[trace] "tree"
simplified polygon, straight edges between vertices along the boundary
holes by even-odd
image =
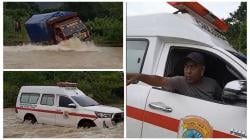
[[[229,43],[233,45],[233,46],[236,50],[241,52],[246,55],[247,49],[247,3],[245,2],[241,2],[240,6],[238,8],[235,12],[231,13],[229,18],[225,19],[225,22],[229,24],[229,28],[227,32],[224,34],[229,41]]]
[[[40,12],[39,5],[38,7],[37,3],[31,2],[19,2],[21,3],[13,2],[5,2],[4,5],[4,14],[7,15],[13,15],[13,14],[7,12],[10,11],[18,11],[14,14],[18,14],[14,16],[17,16],[13,18],[17,18],[19,17],[18,16],[29,15],[30,16],[34,14],[34,13],[38,13]]]
[[[58,71],[57,72],[51,71],[6,71],[3,76],[4,86],[4,95],[3,93],[4,99],[4,107],[14,107],[15,105],[18,92],[22,86],[36,85],[51,86],[56,85],[57,82],[61,81],[65,81],[78,83],[78,88],[84,92],[87,95],[93,98],[97,101],[102,104],[123,104],[123,94],[123,84],[123,72],[112,72],[108,71],[96,72],[90,72],[86,71],[82,72]],[[114,92],[119,92],[115,95]]]
[[[37,3],[29,2],[4,2],[4,45],[12,45],[21,44],[29,41],[28,36],[25,29],[24,25],[25,21],[31,17],[32,15],[40,12],[39,5],[38,7]],[[14,29],[15,25],[18,20],[21,24],[20,33],[17,34]]]

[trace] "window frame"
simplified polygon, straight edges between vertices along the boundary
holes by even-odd
[[[40,93],[35,93],[31,92],[33,93],[26,92],[22,92],[20,98],[20,103],[33,104],[37,104],[40,97]],[[32,96],[33,95],[38,95],[39,96],[36,101],[36,103],[30,103],[30,96]],[[23,94],[25,94],[29,95],[28,102],[22,102],[22,98]]]
[[[243,80],[247,80],[242,74],[239,70],[228,61],[224,58],[220,56],[216,53],[213,53],[213,51],[205,49],[193,47],[190,46],[192,45],[180,44],[176,45],[172,44],[170,46],[169,44],[168,56],[166,58],[164,70],[163,76],[165,77],[167,72],[166,70],[167,68],[167,64],[170,59],[170,53],[175,49],[179,49],[177,50],[184,49],[182,50],[190,52],[195,51],[200,52],[209,55],[211,57],[216,57],[220,61],[231,68],[234,72],[236,72],[239,77],[240,75],[240,79]],[[235,106],[239,106],[236,104],[229,104],[224,102],[220,102],[215,100],[213,101],[208,101],[211,102],[222,104]],[[209,100],[206,100],[194,97],[189,96],[182,94],[181,95],[185,96],[202,100],[207,101]],[[215,51],[217,51],[224,54],[224,53],[219,50],[215,49],[217,48],[211,48]],[[163,90],[162,88],[152,87],[159,90]],[[178,94],[180,93],[173,92],[171,93]],[[223,89],[225,87],[221,87],[223,91]],[[230,73],[231,74],[233,75],[230,71],[228,70]],[[229,56],[225,54],[228,58]],[[215,80],[217,81],[216,78]],[[206,47],[205,45],[204,47]],[[244,105],[243,107],[245,107]],[[181,46],[182,45],[184,46]]]
[[[174,47],[177,47],[179,49],[188,50],[189,52],[196,51],[204,53],[217,58],[222,62],[229,66],[233,69],[233,71],[237,72],[237,76],[238,74],[242,80],[246,80],[242,74],[238,71],[236,67],[235,67],[223,58],[220,56],[207,50],[196,48],[187,47],[176,45],[171,45],[169,49],[169,50],[166,63],[167,64],[168,61],[170,56],[169,53],[170,55],[171,51],[175,49]],[[166,67],[167,65],[165,65],[164,71],[164,75],[165,77]]]
[[[70,99],[68,100],[72,100],[70,101],[75,104],[75,103],[70,97],[62,95],[59,95],[58,102],[58,107],[63,107],[65,106],[60,106],[60,97],[64,97]],[[67,106],[66,108],[71,108]]]
[[[143,38],[127,38],[126,41],[127,44],[127,41],[146,41],[147,45],[145,46],[146,48],[144,53],[142,62],[140,68],[139,72],[137,73],[141,73],[143,68],[146,57],[150,43],[149,39]],[[127,66],[128,61],[126,59],[126,68]],[[126,53],[128,53],[127,50]],[[128,56],[128,54],[125,55]]]
[[[40,105],[53,106],[55,105],[55,95],[53,94],[42,94],[41,100],[40,101]],[[46,104],[42,104],[42,101],[44,100],[42,100],[45,95],[52,95],[54,97],[53,100],[53,104],[51,105]],[[47,104],[47,100],[46,98],[46,102]]]

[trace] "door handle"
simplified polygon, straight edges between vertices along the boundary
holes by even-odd
[[[149,107],[153,109],[159,110],[170,113],[171,112],[174,110],[170,107],[165,105],[164,103],[160,102],[152,102],[154,103],[149,103]]]

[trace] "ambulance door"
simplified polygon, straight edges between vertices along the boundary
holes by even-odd
[[[199,120],[200,117],[210,125],[213,129],[213,137],[223,138],[238,137],[237,135],[231,134],[237,131],[242,134],[246,134],[246,107],[241,107],[216,103],[202,100],[199,99],[173,93],[154,88],[150,92],[146,106],[144,117],[142,137],[169,137],[176,138],[178,134],[180,127],[181,120],[189,116],[196,116],[198,117],[193,119],[195,124],[195,119]],[[188,126],[181,126],[187,131],[193,128],[192,127],[187,125]],[[201,132],[197,132],[189,132],[195,135],[201,135]],[[210,127],[209,127],[201,131],[211,131]],[[181,136],[179,137],[183,137],[183,132]],[[195,126],[198,128],[200,126]]]
[[[210,137],[225,138],[246,137],[246,126],[247,114],[246,105],[240,106],[213,102],[178,94],[171,92],[166,91],[161,88],[157,87],[153,87],[150,91],[145,108],[144,112],[143,124],[142,137],[166,137],[170,138],[183,137]],[[210,51],[210,53],[216,53],[217,56],[219,56],[226,61],[237,68],[238,64],[233,61],[233,60],[223,53],[218,51],[214,51],[208,48],[204,51]],[[170,45],[163,51],[167,55],[162,55],[161,60],[159,64],[165,66]],[[165,69],[158,69],[155,75],[159,75],[163,76]],[[195,48],[198,49],[199,47]],[[245,73],[246,76],[246,70]]]
[[[152,37],[148,37],[146,38],[128,38],[127,41],[127,73],[149,73],[154,69],[151,65],[157,64],[157,60],[159,59],[159,55],[156,54],[160,52],[161,52],[158,47],[161,45],[157,45],[157,39]],[[132,138],[136,138],[141,137],[141,133],[143,128],[142,123],[142,122],[144,115],[143,111],[145,108],[145,104],[151,87],[140,82],[135,83],[137,84],[132,84],[128,86],[127,87],[127,104],[126,109],[127,115],[126,120],[127,132],[127,137]]]
[[[71,104],[75,104],[69,97],[61,95],[57,95],[57,111],[61,113],[56,114],[56,123],[57,125],[66,126],[75,126],[77,119],[77,117],[72,115],[73,112],[74,114],[77,110],[76,105],[75,107],[71,106],[68,105]]]
[[[142,121],[144,116],[144,112],[143,111],[145,108],[146,99],[147,99],[150,89],[150,87],[141,85],[129,85],[127,88],[127,103],[126,110],[127,115],[126,119],[127,127],[127,137],[130,138],[136,138],[141,137],[141,132],[143,128],[142,126],[143,122]]]
[[[127,116],[126,120],[127,126],[127,137],[128,137],[132,138],[141,137],[142,125],[142,120],[139,120],[134,117],[137,117],[142,118],[143,114],[137,111],[139,107],[139,109],[144,110],[146,101],[146,99],[149,93],[149,89],[144,86],[131,85],[127,87]],[[138,38],[130,38],[132,39],[127,39],[127,73],[139,73],[142,71],[144,64],[147,52],[149,45],[149,41],[148,39]]]
[[[41,99],[40,104],[37,109],[37,120],[39,123],[54,124],[55,124],[55,120],[56,114],[57,113],[55,109],[55,95],[53,94],[42,94],[42,95]]]

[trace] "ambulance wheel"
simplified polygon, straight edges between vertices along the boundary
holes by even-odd
[[[26,114],[24,118],[24,121],[28,120],[29,121],[33,124],[37,122],[37,121],[34,115],[32,114]]]
[[[84,119],[80,121],[78,125],[78,128],[82,128],[80,127],[86,128],[95,127],[96,126],[94,122],[91,120]]]

